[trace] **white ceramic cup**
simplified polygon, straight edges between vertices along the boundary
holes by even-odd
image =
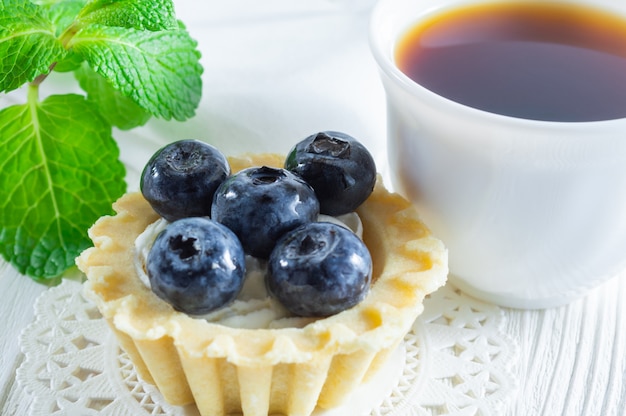
[[[379,67],[387,98],[389,159],[395,186],[418,206],[426,223],[449,248],[450,281],[471,295],[505,306],[528,309],[563,305],[586,294],[592,288],[622,272],[626,267],[626,119],[595,122],[548,122],[508,117],[474,109],[439,96],[414,82],[398,69],[394,61],[396,44],[403,34],[423,18],[447,8],[470,4],[474,0],[380,0],[373,10],[370,27],[370,46]],[[612,0],[579,0],[580,3],[612,11],[626,17],[626,3]]]

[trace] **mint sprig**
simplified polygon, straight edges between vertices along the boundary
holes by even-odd
[[[111,213],[111,204],[126,190],[124,165],[119,161],[119,149],[112,135],[113,127],[129,129],[143,124],[152,116],[168,119],[184,120],[193,116],[200,100],[202,69],[196,43],[175,16],[172,0],[41,0],[30,2],[22,0],[0,0],[0,92],[5,93],[22,87],[27,89],[26,102],[0,110],[0,254],[19,271],[41,281],[51,280],[73,266],[75,257],[91,244],[86,231],[99,216]],[[85,94],[55,95],[39,100],[39,87],[54,68],[75,73],[79,85]]]

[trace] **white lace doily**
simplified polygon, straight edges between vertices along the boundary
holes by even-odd
[[[425,310],[392,359],[389,366],[356,393],[357,398],[341,409],[315,413],[321,415],[418,416],[452,415],[475,416],[498,415],[515,390],[516,382],[511,371],[517,360],[517,346],[500,330],[504,318],[499,308],[473,299],[448,286],[438,291],[425,301]],[[81,283],[65,279],[62,284],[45,292],[36,303],[36,319],[23,331],[20,342],[25,358],[17,373],[17,380],[25,391],[33,397],[30,415],[96,415],[127,416],[198,415],[194,406],[177,407],[167,404],[153,386],[139,379],[132,365],[95,307],[82,297]]]

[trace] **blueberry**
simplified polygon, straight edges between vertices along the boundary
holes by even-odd
[[[306,223],[316,220],[319,213],[319,204],[312,188],[298,176],[284,169],[277,169],[264,166],[245,169],[227,179],[218,189],[215,194],[211,214],[212,218],[228,227],[238,236],[247,254],[264,259],[268,258],[277,240],[286,232]]]
[[[245,273],[245,258],[243,249],[237,238],[230,230],[218,223],[207,218],[196,217],[182,219],[171,223],[157,237],[148,255],[146,266],[152,290],[158,296],[169,303],[177,310],[193,315],[200,315],[224,306],[236,298],[243,284]]]
[[[209,216],[211,203],[216,189],[230,175],[230,167],[224,155],[212,145],[196,140],[182,140],[170,144],[160,149],[152,156],[142,172],[140,185],[143,195],[157,213],[169,221],[187,217],[200,216]]]
[[[352,212],[366,200],[372,192],[376,181],[376,168],[374,160],[368,150],[354,138],[344,133],[329,131],[313,134],[297,144],[291,149],[285,162],[285,168],[298,174],[313,187],[319,200],[321,213],[334,216]]]
[[[331,223],[320,222],[304,225],[288,233],[278,241],[268,261],[268,273],[266,283],[268,292],[278,299],[290,312],[300,316],[328,316],[350,308],[364,299],[371,284],[372,268],[371,256],[366,246],[355,234],[341,226]]]

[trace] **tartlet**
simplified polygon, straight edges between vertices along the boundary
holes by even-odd
[[[159,218],[139,192],[123,195],[114,205],[115,216],[101,217],[88,232],[95,246],[85,250],[77,260],[77,265],[87,276],[84,288],[87,297],[94,301],[134,364],[141,378],[156,385],[166,400],[175,406],[195,403],[203,416],[214,416],[242,413],[246,416],[264,416],[269,414],[310,415],[316,407],[329,408],[339,405],[348,398],[351,392],[380,368],[402,340],[423,308],[423,298],[445,284],[447,275],[447,252],[442,242],[435,238],[419,218],[417,211],[407,200],[386,190],[379,179],[372,194],[357,211],[363,223],[363,238],[373,258],[373,283],[368,296],[356,306],[330,317],[318,319],[301,328],[261,329],[237,329],[213,323],[178,312],[151,292],[138,278],[134,262],[134,241],[147,226]],[[284,158],[273,154],[229,158],[233,173],[249,166],[282,166]]]

